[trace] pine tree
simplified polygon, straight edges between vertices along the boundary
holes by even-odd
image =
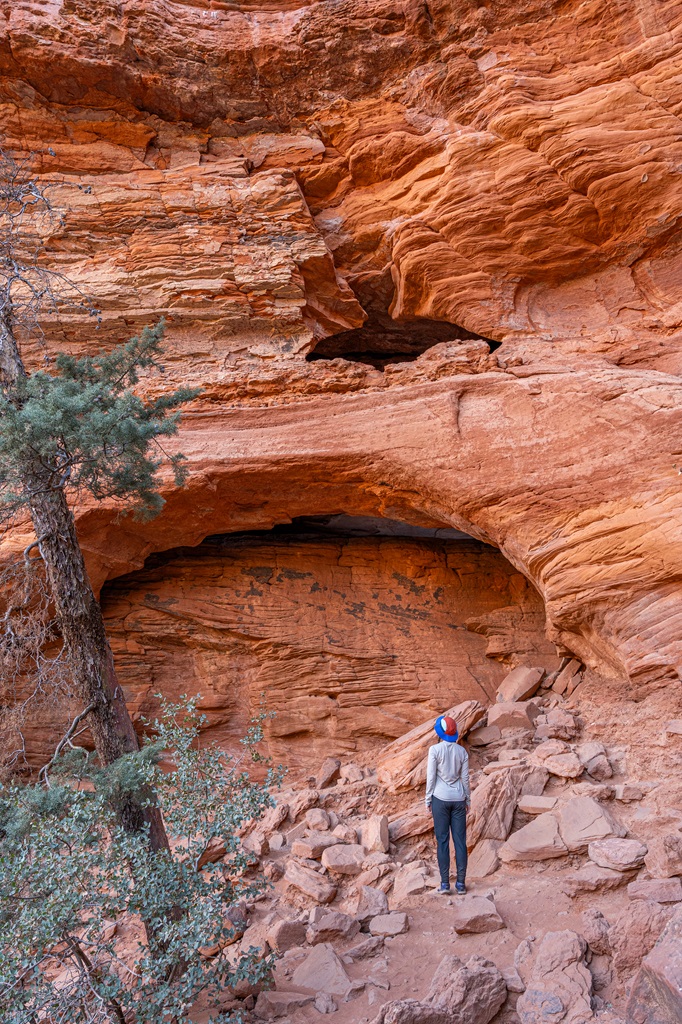
[[[77,719],[89,725],[100,762],[105,766],[139,749],[137,737],[118,682],[100,608],[89,579],[77,535],[71,504],[81,495],[118,502],[122,509],[143,517],[155,515],[164,504],[157,488],[157,471],[161,463],[157,439],[177,432],[179,406],[197,393],[184,388],[150,401],[134,393],[141,371],[161,366],[162,322],[106,355],[80,358],[58,355],[45,370],[28,373],[20,352],[23,339],[39,334],[42,316],[73,303],[93,315],[98,315],[72,282],[51,267],[41,237],[53,212],[45,187],[12,158],[0,152],[0,523],[6,526],[22,511],[30,514],[45,575],[60,628],[74,690],[82,706]],[[148,830],[151,849],[166,850],[169,846],[160,814],[149,794],[127,795],[118,808],[120,822],[128,832]],[[177,484],[183,483],[184,470],[180,456],[170,458]]]

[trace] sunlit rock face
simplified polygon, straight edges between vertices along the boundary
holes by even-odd
[[[163,315],[167,321],[167,374],[145,383],[156,391],[183,380],[204,389],[184,418],[177,444],[189,457],[190,479],[183,492],[166,485],[167,508],[152,525],[123,520],[105,506],[78,509],[79,530],[95,586],[141,568],[151,553],[200,544],[207,536],[270,528],[297,517],[342,513],[386,517],[430,528],[455,527],[498,548],[544,599],[547,637],[637,696],[678,681],[682,664],[681,405],[682,158],[679,5],[568,3],[481,6],[464,0],[222,3],[217,0],[41,3],[0,2],[0,81],[4,143],[56,184],[51,194],[63,217],[52,226],[46,258],[76,280],[101,309],[102,328],[70,309],[45,320],[47,343],[81,352],[109,346]],[[7,551],[24,548],[30,533],[20,528],[2,543]],[[34,366],[44,351],[30,340],[25,353]]]
[[[276,717],[265,726],[272,755],[290,766],[314,767],[329,751],[360,751],[398,736],[438,711],[471,697],[489,703],[510,665],[518,663],[557,665],[554,648],[544,637],[544,611],[538,594],[495,549],[471,540],[440,540],[400,537],[334,537],[320,533],[271,533],[210,539],[198,547],[151,558],[148,568],[106,585],[102,602],[120,677],[132,709],[150,718],[157,706],[154,694],[200,693],[211,736],[229,747],[262,705]]]

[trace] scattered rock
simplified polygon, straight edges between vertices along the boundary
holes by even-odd
[[[362,823],[360,831],[362,844],[367,850],[372,851],[387,853],[389,849],[389,826],[388,817],[384,815],[373,815]]]
[[[571,740],[577,735],[578,727],[574,718],[568,711],[560,708],[554,708],[544,715],[538,717],[535,723],[535,739],[539,741],[552,739],[565,740]]]
[[[336,886],[318,873],[293,860],[289,860],[286,866],[284,877],[286,881],[306,894],[319,903],[325,904],[329,903],[335,898],[337,890]]]
[[[302,945],[306,940],[306,928],[303,922],[289,918],[276,920],[266,933],[266,938],[269,945],[275,952],[282,953],[291,948]]]
[[[321,992],[316,995],[314,1002],[315,1009],[322,1014],[326,1014],[336,1012],[338,1008],[337,1005],[331,996],[327,993]]]
[[[635,784],[625,783],[623,784],[616,784],[613,788],[615,799],[624,802],[640,801],[644,795],[643,790]]]
[[[425,808],[423,798],[405,811],[397,813],[389,818],[389,836],[391,842],[397,843],[404,839],[433,831],[433,820],[431,812]]]
[[[426,869],[420,864],[407,864],[398,870],[394,877],[392,899],[394,904],[399,906],[406,898],[423,893],[426,888]]]
[[[363,781],[364,777],[364,772],[358,765],[351,763],[342,766],[340,770],[340,777],[348,783],[357,783]]]
[[[551,811],[555,808],[557,801],[557,797],[539,796],[521,796],[518,802],[518,809],[523,813],[536,815]]]
[[[501,970],[502,976],[508,991],[512,993],[521,993],[525,991],[525,985],[516,967],[510,966]]]
[[[552,813],[543,813],[511,835],[507,841],[499,848],[498,855],[503,862],[520,861],[538,861],[560,857],[567,853],[567,847],[560,834],[557,818]]]
[[[310,991],[315,994],[324,993],[331,995],[345,996],[351,988],[351,982],[340,959],[330,944],[322,943],[315,946],[307,958],[297,967],[292,976],[292,984],[298,988]]]
[[[496,701],[502,703],[519,702],[527,700],[537,692],[544,674],[544,670],[540,668],[530,668],[523,666],[518,666],[507,675],[498,689]]]
[[[496,726],[485,726],[474,729],[469,735],[468,742],[471,746],[484,746],[497,741],[501,739],[501,730]]]
[[[573,796],[587,796],[596,800],[606,802],[612,800],[614,795],[614,787],[606,784],[586,780],[576,784],[572,788],[572,792]]]
[[[257,1017],[264,1020],[271,1020],[281,1017],[288,1016],[291,1011],[298,1009],[313,1002],[313,996],[294,992],[268,990],[260,992],[256,1001],[254,1012]]]
[[[584,769],[578,757],[565,742],[558,739],[552,739],[541,742],[531,756],[531,762],[543,767],[552,774],[564,778],[576,778],[582,774]]]
[[[337,911],[329,911],[309,926],[304,936],[311,945],[315,945],[321,942],[331,942],[353,938],[360,931],[360,922],[353,917]]]
[[[275,882],[282,878],[284,872],[284,868],[279,862],[268,861],[263,867],[263,871],[264,877],[270,881]]]
[[[580,675],[581,664],[577,659],[572,659],[558,674],[552,685],[552,690],[559,695],[567,694],[568,690],[572,692],[575,688],[576,677]]]
[[[587,849],[590,842],[611,837],[622,837],[626,835],[626,830],[601,804],[589,797],[574,797],[561,807],[559,814],[559,826],[562,838],[567,848],[572,852],[581,852]]]
[[[470,854],[468,858],[467,876],[472,879],[479,879],[487,877],[495,872],[499,865],[498,851],[501,845],[500,841],[492,839],[483,839],[476,846]]]
[[[361,873],[366,850],[361,846],[356,844],[339,844],[327,847],[323,852],[321,859],[323,866],[330,872],[346,875],[357,875]]]
[[[618,918],[610,934],[610,944],[613,955],[613,963],[616,973],[621,981],[627,981],[639,967],[643,958],[651,951],[674,911],[670,905],[663,905],[645,900],[637,900],[628,905]]]
[[[316,777],[315,784],[318,790],[326,788],[339,777],[340,773],[341,763],[339,759],[334,757],[328,757],[322,764]]]
[[[305,815],[305,820],[310,829],[321,831],[327,831],[330,827],[330,821],[328,813],[322,808],[315,807],[308,810]]]
[[[516,1005],[516,1012],[522,1024],[585,1024],[593,1018],[591,1001],[592,989],[592,978],[585,962],[587,948],[585,940],[574,931],[548,932],[540,943],[526,990],[519,998]]]
[[[289,805],[286,803],[278,803],[273,807],[269,808],[263,817],[260,823],[261,830],[267,835],[280,829],[289,816]]]
[[[670,920],[652,950],[645,958],[633,982],[626,1009],[628,1024],[678,1024],[682,1019],[682,909],[678,909]]]
[[[493,705],[488,712],[488,727],[496,726],[500,729],[517,729],[530,730],[534,728],[534,723],[540,712],[537,706],[531,702],[504,702]]]
[[[336,837],[338,841],[353,844],[357,844],[358,837],[356,829],[346,823],[340,822],[332,830],[332,835]]]
[[[611,838],[592,842],[588,846],[588,857],[595,863],[601,867],[619,871],[629,871],[641,867],[644,861],[647,850],[647,846],[634,839]]]
[[[349,958],[353,962],[375,956],[384,949],[384,941],[383,936],[371,936],[356,945],[344,953],[344,958]]]
[[[242,840],[243,848],[257,857],[260,858],[266,855],[269,851],[269,845],[267,837],[261,832],[253,832]]]
[[[584,911],[581,918],[583,934],[591,951],[598,955],[607,955],[611,952],[610,935],[610,927],[604,915],[597,908],[590,908]]]
[[[337,836],[322,832],[317,832],[303,837],[293,842],[291,846],[291,851],[294,856],[315,860],[320,859],[326,848],[339,845],[339,840]]]
[[[652,839],[648,845],[648,852],[644,862],[650,874],[655,878],[668,878],[682,874],[682,833],[673,834],[669,833]]]
[[[590,741],[579,745],[576,752],[585,769],[591,777],[601,782],[612,777],[613,773],[612,767],[606,755],[606,751],[603,745],[596,741]]]
[[[355,917],[361,924],[365,924],[371,919],[388,913],[388,900],[386,894],[378,888],[367,886],[361,886],[359,889],[359,898],[357,907]]]
[[[288,812],[290,820],[295,822],[299,816],[318,803],[319,799],[319,793],[315,790],[309,789],[305,789],[296,794],[289,803]]]
[[[453,913],[450,919],[456,931],[463,934],[488,932],[498,930],[505,927],[504,922],[500,916],[493,901],[482,896],[468,895],[458,899],[453,907]]]
[[[600,867],[591,861],[570,875],[561,882],[562,891],[571,898],[588,893],[603,892],[609,891],[622,885],[632,877],[632,873],[624,872]]]
[[[628,886],[628,896],[633,900],[648,900],[658,903],[674,903],[682,901],[682,881],[679,877],[671,878],[633,881]]]
[[[407,914],[402,912],[396,911],[379,915],[371,920],[369,924],[369,930],[371,935],[384,937],[397,935],[406,932],[409,926]]]

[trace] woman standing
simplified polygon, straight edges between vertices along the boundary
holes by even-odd
[[[455,888],[458,894],[467,893],[465,884],[467,865],[466,816],[470,806],[470,795],[468,753],[458,743],[458,729],[455,720],[447,716],[441,716],[435,721],[434,729],[441,741],[429,749],[426,788],[426,807],[432,812],[437,843],[437,857],[441,881],[439,893],[446,894],[450,892],[450,859],[449,838],[452,833],[455,851],[457,878]]]

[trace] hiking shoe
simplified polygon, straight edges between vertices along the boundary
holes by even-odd
[[[455,887],[457,894],[461,895],[466,894],[467,890],[466,889],[466,885],[463,883],[456,883]]]
[[[451,890],[449,883],[441,883],[438,890],[438,894],[450,894]]]

